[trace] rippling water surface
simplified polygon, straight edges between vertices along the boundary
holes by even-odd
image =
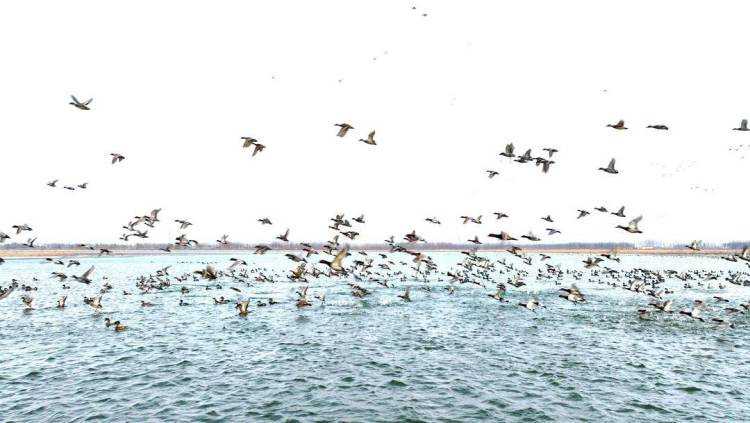
[[[443,282],[430,282],[430,292],[423,281],[394,281],[394,290],[364,282],[374,293],[365,299],[354,298],[343,280],[312,280],[310,294],[327,292],[326,303],[299,310],[293,305],[300,282],[234,284],[225,278],[222,290],[205,290],[206,282],[187,282],[192,291],[181,295],[179,288],[141,295],[135,287],[136,277],[172,264],[171,275],[195,271],[205,262],[216,262],[221,269],[229,264],[227,255],[158,256],[81,259],[82,265],[68,274],[79,274],[95,263],[94,282],[89,287],[69,280],[72,289],[64,290],[48,273],[65,269],[33,259],[9,260],[0,269],[0,285],[8,285],[11,277],[33,286],[34,310],[25,310],[18,291],[0,302],[0,421],[337,421],[674,421],[750,421],[750,384],[749,315],[728,316],[711,300],[705,315],[735,320],[737,329],[722,329],[675,314],[658,316],[650,321],[639,320],[635,311],[649,303],[649,297],[585,280],[577,283],[589,301],[577,306],[558,298],[555,283],[527,278],[528,287],[507,290],[510,303],[501,304],[485,296],[493,291],[465,283],[449,296]],[[686,269],[742,269],[743,265],[723,262],[715,258],[629,256],[617,268]],[[677,310],[685,308],[694,300],[723,295],[735,306],[750,299],[750,287],[730,285],[725,289],[682,289],[682,281],[668,281]],[[281,255],[253,256],[251,265],[287,273],[292,264]],[[238,317],[233,302],[250,296],[255,301],[273,297],[283,303],[267,307],[253,307],[246,318]],[[114,289],[103,297],[103,309],[97,312],[82,302],[83,295],[96,295],[106,274]],[[432,256],[444,271],[462,259],[460,254],[436,253]],[[546,307],[532,313],[514,304],[528,299],[533,292]],[[581,270],[582,256],[564,255],[548,261]],[[130,327],[118,333],[104,327],[103,319],[108,316]],[[413,302],[405,303],[396,296],[411,284]],[[55,307],[58,296],[68,294],[68,305],[63,311]],[[223,295],[233,301],[228,305],[215,305],[211,298]],[[154,303],[155,307],[140,307],[141,298]],[[181,298],[191,305],[178,307]],[[242,294],[227,289],[239,286]]]

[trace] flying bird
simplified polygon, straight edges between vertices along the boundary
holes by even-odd
[[[340,128],[337,134],[338,137],[344,137],[348,131],[348,130],[353,129],[354,129],[354,127],[347,123],[339,123],[341,124],[337,124],[333,125],[336,126],[340,127]]]
[[[117,162],[121,162],[126,158],[122,155],[117,153],[110,153],[111,157],[112,155],[112,159],[111,163],[114,164],[119,163]]]
[[[742,119],[742,120],[739,127],[737,128],[733,128],[733,130],[740,131],[746,131],[750,130],[749,128],[748,130],[748,120],[746,119]]]
[[[610,127],[619,130],[626,130],[629,128],[625,127],[625,123],[624,120],[620,120],[615,124],[608,124],[607,127]]]
[[[639,216],[634,219],[630,221],[627,227],[625,226],[619,225],[615,227],[621,229],[622,229],[630,233],[642,233],[642,232],[638,227],[638,223],[642,220],[642,216]]]
[[[374,139],[375,133],[375,129],[368,134],[368,135],[367,139],[360,139],[359,141],[363,142],[369,145],[376,145],[376,143]]]
[[[619,171],[615,169],[615,158],[612,158],[607,167],[605,168],[599,168],[599,170],[601,170],[607,173],[612,174],[617,174],[620,172]]]
[[[81,110],[89,110],[91,109],[87,106],[91,103],[93,99],[91,98],[84,102],[80,102],[74,95],[70,96],[72,100],[69,104]]]

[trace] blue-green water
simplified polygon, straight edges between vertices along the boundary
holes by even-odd
[[[12,277],[39,290],[15,293],[0,302],[0,421],[364,421],[747,421],[750,408],[749,315],[727,315],[722,309],[750,300],[750,287],[736,286],[683,289],[683,281],[669,278],[665,285],[674,289],[675,309],[685,309],[696,299],[707,299],[705,324],[675,313],[641,321],[635,311],[653,300],[645,295],[603,285],[586,270],[578,286],[587,295],[587,303],[575,305],[557,297],[559,286],[552,281],[535,279],[536,266],[531,266],[526,288],[508,288],[506,304],[487,297],[495,288],[462,284],[449,296],[445,275],[432,275],[428,284],[414,279],[408,267],[399,267],[408,280],[392,280],[393,289],[370,282],[356,282],[373,292],[363,299],[353,297],[345,279],[310,279],[309,297],[313,305],[300,310],[295,307],[296,291],[305,284],[287,281],[239,283],[220,278],[221,289],[205,290],[207,282],[187,280],[190,292],[182,295],[178,281],[170,289],[143,294],[135,287],[137,277],[171,264],[171,276],[199,270],[209,260],[224,270],[230,263],[228,255],[166,255],[141,257],[81,258],[82,266],[70,270],[35,259],[9,260],[0,267],[0,284],[7,287]],[[723,262],[717,258],[624,256],[613,268],[743,270],[745,264]],[[265,268],[265,274],[286,274],[293,265],[281,254],[243,255],[252,269]],[[68,280],[68,291],[48,275],[54,270],[79,275],[92,264],[97,265],[91,286]],[[234,302],[249,297],[255,301],[273,297],[282,303],[265,307],[251,306],[248,317],[239,317]],[[95,296],[106,281],[115,287],[102,298],[103,309],[97,311],[82,302],[84,295]],[[458,253],[433,253],[441,271],[451,270],[463,257]],[[544,262],[582,271],[581,256],[565,255]],[[531,313],[515,304],[535,294],[546,307]],[[721,329],[710,323],[710,316],[734,320],[737,329]],[[119,320],[130,329],[118,333],[104,326],[105,316]],[[405,303],[396,296],[412,285],[412,303]],[[26,310],[19,297],[24,293],[34,298],[33,310]],[[66,309],[55,308],[59,295],[69,295]],[[212,298],[223,295],[233,302],[216,306]],[[714,303],[714,294],[730,299],[730,303]],[[490,259],[509,258],[508,254],[486,254]],[[560,286],[570,286],[572,276],[565,275]],[[325,305],[312,297],[325,291]],[[492,280],[505,281],[508,277],[495,272]],[[154,303],[154,307],[141,307],[141,299]],[[191,305],[178,306],[180,298]]]

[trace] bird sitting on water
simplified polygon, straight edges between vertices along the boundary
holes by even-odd
[[[33,298],[25,295],[21,297],[21,299],[22,303],[28,308],[32,308],[32,306]]]
[[[105,327],[113,327],[115,331],[123,331],[128,329],[128,327],[123,325],[122,326],[119,320],[115,321],[111,321],[109,317],[104,319],[105,323]]]

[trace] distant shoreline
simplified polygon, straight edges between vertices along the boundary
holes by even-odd
[[[94,251],[74,249],[45,249],[0,249],[0,257],[5,259],[22,258],[71,257],[99,257],[98,251]],[[735,249],[708,249],[695,252],[685,248],[628,248],[618,250],[618,255],[665,255],[704,256],[732,255],[739,252]],[[218,254],[227,255],[231,254],[238,255],[254,254],[254,250],[238,249],[194,249],[176,250],[169,253],[159,250],[124,250],[112,250],[110,257],[117,256],[181,255],[207,255]],[[612,249],[582,248],[578,249],[572,248],[528,248],[520,247],[522,253],[533,254],[565,254],[598,255],[610,252]],[[416,245],[411,248],[422,252],[429,253],[466,251],[467,249],[420,248]],[[497,253],[506,252],[509,248],[499,247],[482,249],[476,253]],[[390,251],[386,249],[361,248],[353,250],[377,253]],[[274,249],[270,252],[294,253],[300,251],[297,249]],[[106,254],[101,257],[108,257]]]

